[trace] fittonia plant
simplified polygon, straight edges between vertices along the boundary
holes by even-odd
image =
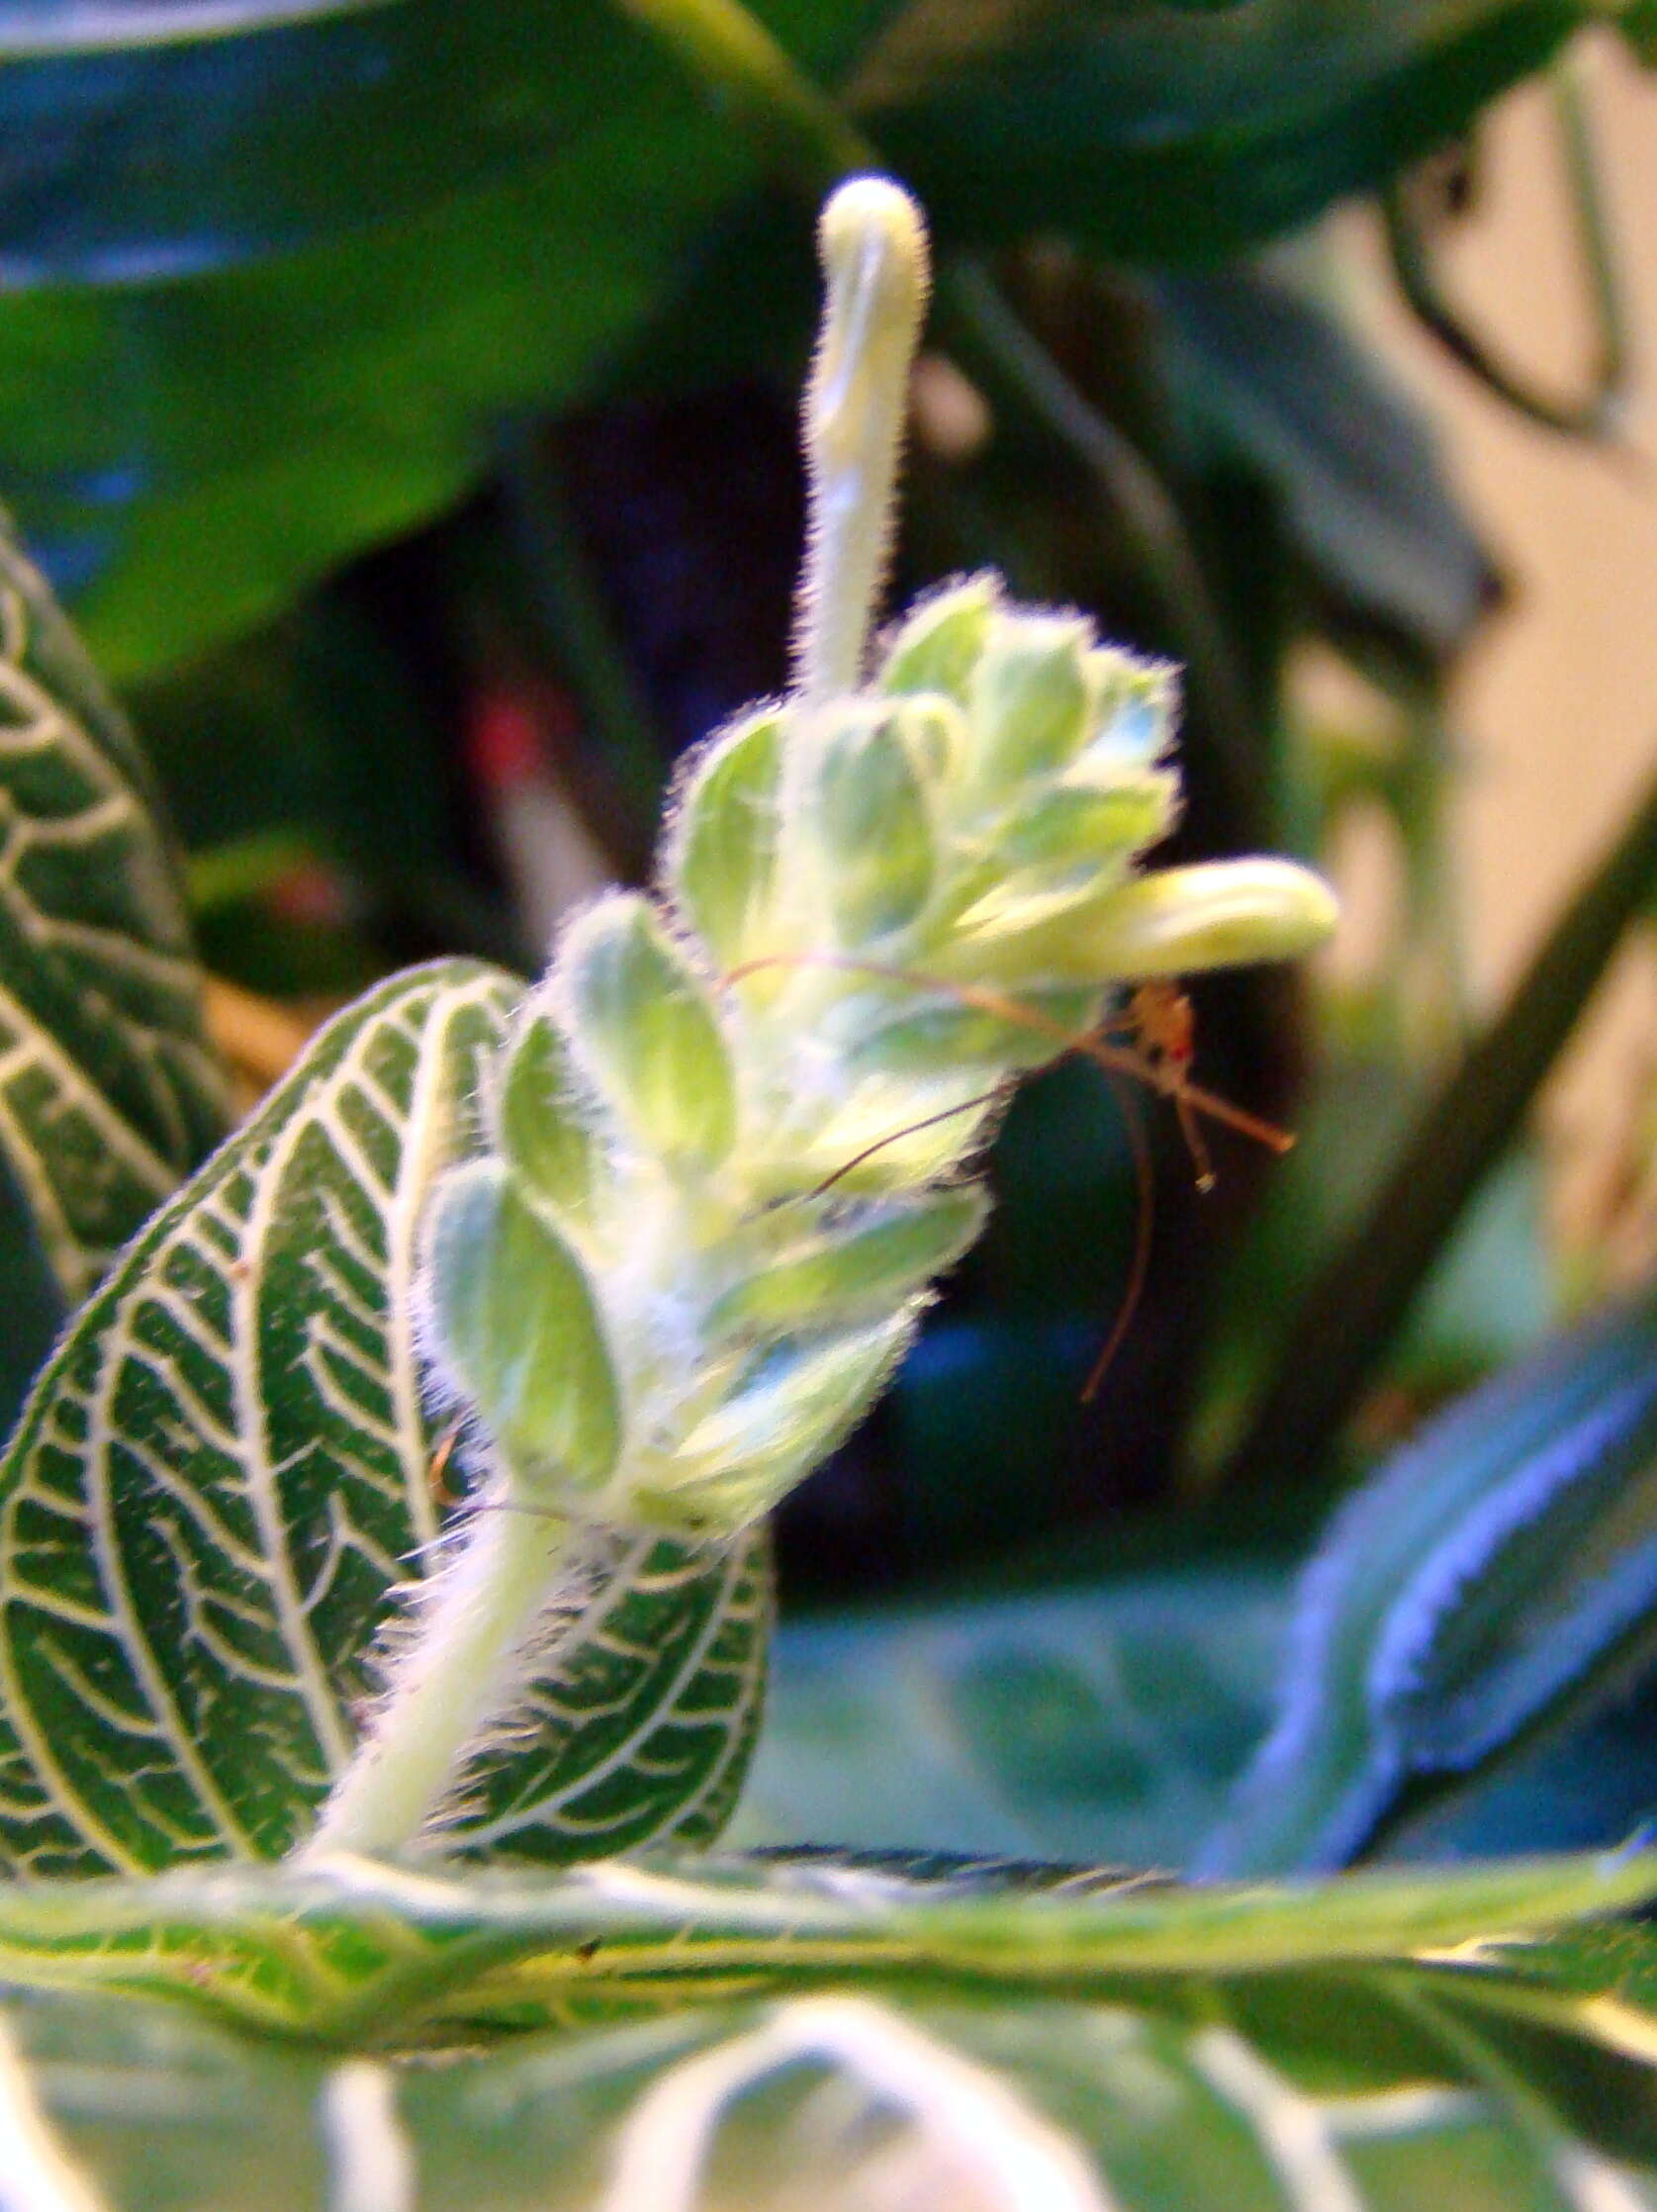
[[[944,589],[872,648],[909,365],[927,289],[922,225],[894,186],[867,179],[837,193],[822,225],[829,300],[805,414],[813,507],[792,692],[740,718],[693,761],[669,817],[658,896],[613,893],[574,919],[537,986],[460,963],[395,979],[338,1019],[274,1097],[124,1253],[36,1389],[0,1477],[0,1843],[30,1873],[150,1871],[201,1858],[453,1849],[569,1862],[658,1839],[706,1840],[728,1812],[753,1739],[768,1630],[764,1515],[863,1414],[910,1340],[931,1284],[974,1239],[986,1201],[969,1172],[1010,1079],[1083,1036],[1135,979],[1300,952],[1330,928],[1333,901],[1318,878],[1277,860],[1138,873],[1176,814],[1170,673],[1099,644],[1083,617],[1016,607],[990,576]],[[459,1423],[470,1501],[444,1530],[430,1469],[437,1430]]]
[[[836,195],[823,225],[830,304],[806,415],[814,508],[793,691],[715,737],[688,773],[668,826],[658,897],[610,895],[574,920],[538,985],[458,961],[395,976],[336,1018],[276,1092],[117,1257],[40,1378],[0,1474],[0,1976],[29,1999],[0,1999],[0,2203],[27,2212],[451,2212],[693,2206],[708,2182],[742,2204],[1405,2206],[1485,2198],[1495,2169],[1516,2201],[1643,2206],[1651,2033],[1644,1939],[1571,1933],[1516,1959],[1488,1934],[1538,1933],[1654,1893],[1648,1855],[1352,1881],[1301,1891],[1201,1891],[1065,1868],[687,1856],[729,1812],[755,1732],[770,1623],[765,1515],[868,1407],[985,1210],[970,1168],[1012,1080],[1088,1033],[1140,979],[1303,950],[1332,919],[1318,879],[1273,860],[1144,873],[1175,810],[1169,674],[1099,644],[1081,617],[1013,606],[990,577],[951,586],[871,646],[907,370],[926,283],[919,220],[893,187],[865,180]],[[99,1276],[131,1128],[173,1131],[179,1067],[207,1103],[165,1157],[183,1165],[218,1111],[163,844],[132,787],[116,812],[87,760],[127,761],[126,736],[26,564],[0,535],[0,755],[9,806],[2,982],[28,1038],[0,1075],[0,1140],[70,1279]],[[489,2044],[555,2027],[472,2064],[393,2074],[373,2053]],[[1346,1653],[1355,1682],[1385,1604],[1366,1583]],[[849,2101],[829,2107],[798,2082],[827,2067]]]
[[[906,197],[869,179],[839,191],[822,223],[828,305],[804,418],[813,502],[792,692],[718,733],[690,768],[668,820],[658,895],[612,893],[575,918],[527,997],[495,972],[456,965],[397,979],[339,1019],[275,1097],[127,1251],[41,1383],[0,1482],[0,1839],[29,1872],[152,1870],[198,1858],[465,1850],[565,1861],[717,1830],[752,1743],[768,1627],[763,1518],[864,1413],[909,1342],[933,1282],[978,1234],[986,1200],[970,1171],[1009,1080],[1085,1034],[1135,979],[1299,953],[1328,932],[1334,905],[1317,877],[1277,860],[1139,873],[1176,815],[1171,674],[1098,642],[1084,617],[1016,606],[987,575],[942,590],[872,648],[907,381],[926,291],[925,234]],[[429,1471],[434,1426],[461,1423],[470,1502],[443,1533]]]
[[[828,306],[804,415],[813,507],[791,693],[743,716],[692,761],[667,826],[659,896],[614,893],[572,922],[484,1082],[482,1153],[438,1177],[422,1224],[421,1339],[446,1401],[473,1425],[478,1505],[398,1639],[368,1740],[338,1784],[316,1837],[319,1848],[401,1850],[463,1799],[472,1763],[522,1722],[525,1694],[546,1675],[573,1612],[601,1599],[583,1533],[647,1530],[728,1546],[811,1469],[867,1409],[910,1340],[931,1282],[974,1241],[985,1215],[983,1188],[966,1172],[1005,1081],[1095,1025],[1124,980],[1300,953],[1330,930],[1334,902],[1317,877],[1270,860],[1136,874],[1175,818],[1170,674],[1099,643],[1085,618],[1013,605],[990,576],[948,588],[909,614],[872,657],[869,634],[888,539],[907,378],[927,289],[925,239],[914,206],[889,183],[863,179],[838,191],[821,224]]]

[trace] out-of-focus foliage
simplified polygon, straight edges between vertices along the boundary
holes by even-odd
[[[275,611],[339,559],[448,506],[486,470],[502,417],[599,392],[606,358],[668,301],[717,216],[763,173],[764,145],[727,125],[623,7],[541,7],[514,0],[458,12],[436,0],[296,12],[186,3],[125,22],[18,5],[0,23],[0,481],[58,582],[73,591],[97,654],[119,676],[175,661]],[[1308,222],[1340,195],[1376,184],[1464,126],[1483,100],[1537,66],[1593,9],[1567,0],[1262,0],[1220,11],[1111,5],[1057,11],[880,5],[877,0],[767,0],[752,13],[809,75],[842,86],[874,145],[920,191],[947,245],[982,245],[1054,229],[1142,265],[1215,258]],[[752,360],[772,335],[739,293],[718,301],[726,346]]]

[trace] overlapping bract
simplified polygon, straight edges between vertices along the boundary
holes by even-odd
[[[441,1184],[427,1220],[427,1349],[455,1398],[480,1418],[509,1487],[581,1521],[719,1536],[752,1522],[828,1450],[866,1409],[907,1343],[931,1283],[978,1234],[985,1202],[961,1167],[980,1144],[1005,1082],[1097,1023],[1114,982],[1217,959],[1281,958],[1323,935],[1332,909],[1322,884],[1283,863],[1133,876],[1136,863],[1173,824],[1178,784],[1162,761],[1172,723],[1171,674],[1098,643],[1083,618],[1016,610],[981,577],[925,601],[894,634],[875,682],[856,694],[761,707],[716,737],[693,763],[667,837],[662,899],[613,894],[576,919],[502,1057],[489,1107],[494,1152]]]

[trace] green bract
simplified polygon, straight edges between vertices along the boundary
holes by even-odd
[[[598,1492],[585,1416],[571,1412],[561,1500],[570,1512],[733,1535],[806,1469],[800,1446],[855,1420],[906,1336],[932,1275],[958,1255],[982,1218],[982,1196],[955,1180],[980,1142],[987,1090],[1085,1034],[1107,1011],[1107,985],[1120,977],[1296,951],[1324,934],[1333,908],[1323,885],[1287,862],[1253,862],[1134,876],[1139,857],[1173,826],[1177,783],[1159,763],[1171,739],[1168,686],[1121,654],[1103,652],[1084,619],[1021,610],[981,577],[925,601],[892,638],[885,665],[905,687],[936,670],[960,697],[875,684],[843,699],[786,699],[717,737],[688,779],[657,901],[604,899],[569,928],[535,1003],[562,1009],[592,1102],[574,1103],[551,1017],[537,1014],[513,1045],[503,1085],[499,1163],[458,1169],[434,1200],[426,1234],[434,1351],[488,1430],[504,1475],[559,1489],[554,1400],[603,1397],[587,1370],[614,1346],[623,1445]],[[585,1299],[585,1279],[534,1205],[576,1186],[594,1263],[592,1359],[552,1355]],[[921,1169],[885,1141],[954,1105]],[[848,1353],[834,1326],[849,1313],[879,1314],[879,1356]],[[537,1235],[560,1288],[538,1300],[524,1253]],[[491,1238],[512,1248],[502,1292],[493,1288]],[[848,1180],[885,1196],[873,1211],[848,1210]],[[549,1348],[538,1377],[522,1367],[539,1333]]]
[[[1085,616],[1016,606],[990,575],[946,588],[896,626],[873,680],[859,682],[884,545],[905,376],[926,279],[917,214],[893,188],[866,179],[837,194],[823,220],[829,302],[805,417],[813,501],[794,691],[742,716],[690,765],[666,838],[657,896],[608,895],[570,924],[496,1075],[486,1156],[449,1167],[430,1199],[422,1242],[427,1358],[470,1429],[486,1506],[396,1665],[378,1728],[322,1826],[323,1845],[374,1850],[418,1833],[467,1775],[479,1732],[511,1725],[518,1684],[534,1678],[537,1616],[570,1607],[564,1527],[729,1543],[758,1521],[860,1419],[909,1342],[934,1278],[977,1234],[986,1201],[966,1173],[1008,1080],[1083,1039],[1134,977],[1299,953],[1328,933],[1334,905],[1319,880],[1283,861],[1136,874],[1176,818],[1170,673],[1100,644]]]

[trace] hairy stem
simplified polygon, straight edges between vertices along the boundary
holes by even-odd
[[[912,201],[884,179],[870,177],[842,187],[826,208],[819,234],[826,289],[824,322],[805,402],[803,437],[810,488],[807,550],[799,597],[795,681],[801,696],[813,700],[858,688],[868,639],[887,564],[909,375],[929,286],[926,237]]]
[[[335,1852],[384,1853],[406,1847],[440,1809],[463,1773],[464,1755],[492,1716],[511,1702],[504,1695],[516,1661],[558,1586],[559,1570],[569,1554],[570,1523],[558,1517],[485,1507],[479,1509],[455,1557],[437,1578],[412,1628],[418,1642],[397,1674],[396,1688],[330,1799],[302,1856]]]

